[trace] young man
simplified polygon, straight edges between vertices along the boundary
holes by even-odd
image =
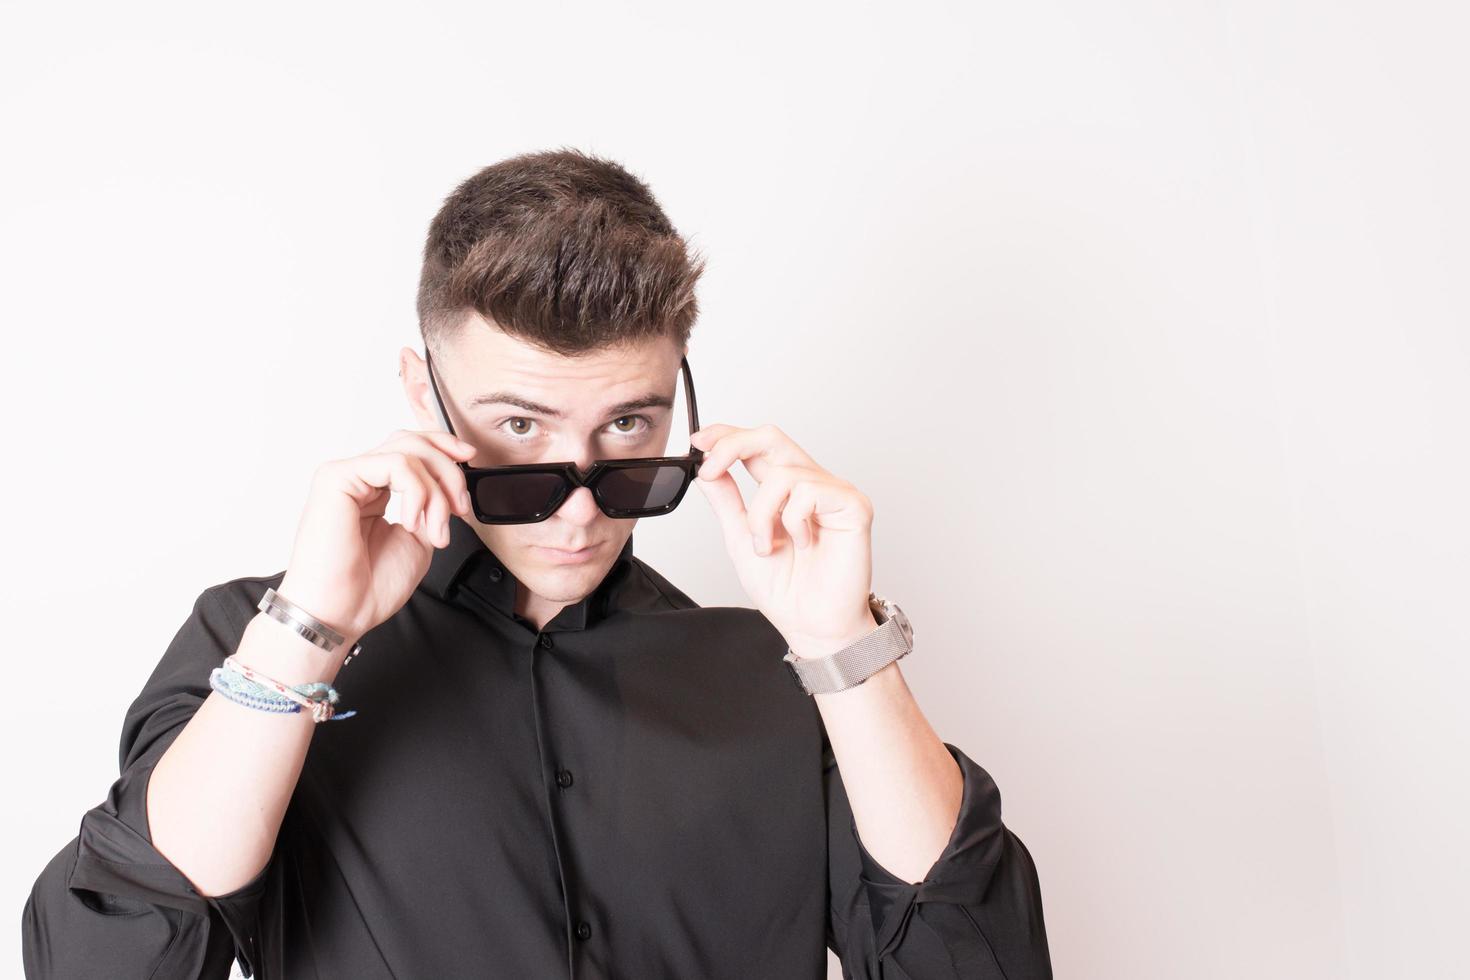
[[[399,370],[419,428],[317,469],[286,570],[207,587],[126,715],[119,780],[39,876],[23,914],[27,977],[225,978],[235,957],[246,975],[264,980],[332,978],[823,978],[828,947],[852,978],[1037,978],[1051,975],[1037,874],[1026,847],[1002,822],[998,789],[984,770],[930,728],[898,670],[913,636],[899,608],[870,594],[872,504],[773,426],[705,425],[686,457],[663,457],[675,426],[695,425],[687,350],[700,268],[644,184],[615,163],[571,150],[523,155],[484,169],[456,188],[430,226],[418,303],[426,358],[404,349]],[[671,512],[692,480],[718,514],[724,546],[756,608],[701,608],[631,551],[636,519]],[[759,484],[746,502],[729,471],[738,461]],[[391,492],[402,494],[402,524],[383,519]],[[340,705],[326,706],[321,692],[341,680]],[[689,420],[672,411],[683,381]]]

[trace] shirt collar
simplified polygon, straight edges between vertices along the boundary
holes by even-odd
[[[514,612],[517,579],[488,547],[468,522],[457,515],[449,516],[450,538],[448,545],[434,550],[430,565],[419,586],[443,600],[448,600],[459,587],[468,587],[507,616],[528,623]],[[633,564],[633,536],[631,532],[618,557],[603,580],[594,591],[580,601],[564,607],[545,627],[545,632],[587,629],[614,608],[617,588]]]

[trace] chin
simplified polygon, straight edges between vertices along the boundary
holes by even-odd
[[[601,563],[580,563],[575,565],[540,564],[528,579],[522,579],[522,585],[543,598],[558,602],[578,602],[592,591],[606,572]]]

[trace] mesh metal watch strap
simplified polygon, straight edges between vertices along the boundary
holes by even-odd
[[[902,613],[890,605],[894,612],[871,633],[835,654],[823,658],[801,659],[790,649],[784,658],[799,689],[808,694],[829,693],[846,689],[861,683],[886,666],[908,654],[912,647],[912,630]],[[870,594],[870,606],[881,620],[884,601],[875,594]]]

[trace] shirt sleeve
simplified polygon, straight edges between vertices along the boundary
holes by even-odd
[[[259,906],[264,893],[270,865],[249,882],[227,894],[205,896],[152,845],[146,809],[147,786],[154,766],[209,694],[208,674],[238,647],[246,619],[220,599],[217,586],[204,591],[126,715],[120,743],[120,773],[104,800],[83,815],[77,835],[52,858],[34,884],[22,915],[22,953],[27,980],[150,977],[160,980],[225,980],[236,957],[246,978],[255,976],[258,959]]]
[[[836,760],[823,729],[823,756],[829,839],[829,912],[827,944],[841,960],[845,977],[855,980],[1050,980],[1052,974],[1037,869],[1021,839],[1002,823],[1000,791],[988,773],[954,745],[944,743],[960,768],[964,781],[962,805],[951,837],[922,882],[910,883],[897,878],[871,856],[860,839]]]

